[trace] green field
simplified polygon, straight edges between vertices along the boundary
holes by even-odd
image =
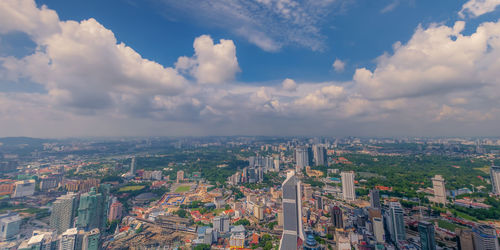
[[[439,220],[438,218],[438,226],[440,227],[448,230],[454,232],[456,228],[466,228],[464,227],[450,222],[443,220]]]
[[[476,168],[474,169],[479,170],[487,174],[491,173],[490,172],[490,166],[486,166],[481,168]]]
[[[119,192],[125,192],[134,191],[141,190],[146,186],[126,186],[121,188],[120,187]]]
[[[189,191],[191,187],[190,186],[182,185],[184,186],[180,186],[176,188],[175,192],[178,193],[185,192]]]

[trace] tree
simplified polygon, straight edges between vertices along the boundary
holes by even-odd
[[[211,249],[210,245],[206,244],[201,244],[196,246],[195,245],[194,250],[209,250]]]

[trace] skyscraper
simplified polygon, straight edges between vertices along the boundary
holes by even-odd
[[[136,160],[135,155],[133,158],[132,156],[130,167],[130,173],[131,175],[135,175],[136,171]]]
[[[97,228],[95,228],[88,232],[86,232],[84,233],[82,243],[82,250],[99,250],[100,248],[100,230]]]
[[[372,208],[381,208],[380,197],[379,190],[375,189],[371,189],[369,194],[370,198],[370,204]]]
[[[389,206],[389,209],[386,214],[386,221],[388,226],[390,237],[393,243],[397,244],[398,241],[401,241],[406,239],[405,227],[404,220],[404,211],[399,202],[391,202]]]
[[[422,250],[435,250],[436,248],[435,235],[435,231],[434,226],[432,223],[425,221],[420,221],[418,225],[418,230],[420,235],[421,247]]]
[[[229,232],[229,220],[230,220],[228,216],[217,216],[213,218],[213,229],[219,232],[220,233],[224,233]]]
[[[445,181],[441,175],[435,175],[435,176],[432,180],[434,192],[434,202],[444,204],[446,204],[446,198]]]
[[[274,160],[274,170],[275,172],[279,172],[280,168],[280,161],[279,157],[276,157]]]
[[[492,192],[497,195],[500,195],[500,167],[498,166],[493,166],[493,164],[490,168],[490,176],[492,187]]]
[[[8,240],[15,237],[19,232],[20,226],[22,222],[22,218],[17,214],[13,213],[8,213],[6,214],[0,215],[0,240],[5,241],[3,240]]]
[[[305,147],[297,147],[295,150],[296,169],[296,171],[300,172],[301,171],[307,166],[309,165],[309,159],[308,148],[304,146]]]
[[[58,197],[52,206],[52,210],[50,218],[50,224],[51,228],[56,229],[57,233],[61,234],[68,229],[73,227],[73,221],[75,217],[78,203],[77,195],[73,193],[69,193]]]
[[[123,211],[123,207],[122,203],[116,201],[111,204],[108,217],[108,221],[118,220],[121,219]]]
[[[60,242],[59,245],[59,250],[72,250],[79,249],[78,247],[77,249],[78,241],[78,232],[77,228],[69,228],[71,229],[67,229],[61,236]]]
[[[482,225],[475,226],[472,230],[473,230],[474,236],[473,235],[475,249],[482,250],[500,250],[500,249],[495,228],[489,225],[482,224]]]
[[[341,173],[342,187],[343,199],[346,200],[351,201],[356,199],[354,180],[355,175],[354,171],[349,171],[347,172],[343,172]]]
[[[343,228],[343,217],[342,210],[337,206],[333,206],[330,211],[331,219],[332,223],[335,228]]]
[[[385,237],[385,233],[383,224],[383,220],[382,217],[373,217],[372,219],[373,227],[373,231],[375,238],[378,243],[382,243],[385,242],[384,237]]]
[[[106,215],[105,212],[105,204],[106,204],[104,196],[101,194],[96,192],[95,188],[93,187],[90,192],[81,195],[78,210],[78,219],[76,225],[80,228],[82,228],[86,230],[90,230],[96,228],[102,229],[105,224]]]
[[[184,179],[184,171],[180,170],[178,171],[177,172],[177,183],[179,183],[183,181]]]
[[[296,249],[301,246],[304,241],[304,236],[302,222],[301,192],[300,180],[296,177],[294,171],[288,173],[287,179],[283,183],[282,187],[283,191],[283,215],[285,219],[283,227],[283,234],[280,243],[280,250]]]
[[[326,149],[322,146],[318,145],[314,145],[313,150],[314,157],[314,161],[316,166],[327,166]]]

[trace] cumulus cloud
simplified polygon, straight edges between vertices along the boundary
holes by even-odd
[[[470,0],[464,4],[459,12],[459,16],[465,19],[465,15],[467,14],[472,17],[477,17],[490,12],[493,12],[500,3],[500,0]]]
[[[282,83],[282,88],[287,91],[295,91],[297,87],[297,85],[295,81],[292,79],[289,78],[285,79]]]
[[[190,58],[184,56],[179,58],[176,64],[176,68],[180,70],[187,71],[195,77],[198,83],[205,84],[220,84],[234,79],[236,73],[240,71],[236,55],[236,48],[232,40],[221,39],[219,44],[215,44],[210,36],[206,35],[203,35],[195,39],[194,44],[195,55]]]
[[[345,62],[341,61],[343,60],[337,59],[336,59],[333,64],[332,66],[336,72],[343,72],[345,69]]]

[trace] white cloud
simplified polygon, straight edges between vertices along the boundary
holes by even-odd
[[[463,18],[464,18],[466,13],[470,15],[472,17],[477,17],[490,12],[493,12],[500,3],[500,0],[470,0],[464,4],[459,12],[459,16]]]
[[[400,0],[394,0],[389,4],[387,5],[379,12],[383,13],[387,13],[392,11],[400,4]]]
[[[232,40],[221,39],[219,44],[215,44],[210,36],[206,35],[203,35],[195,39],[194,44],[195,55],[191,58],[185,57],[180,57],[176,64],[176,69],[187,71],[195,77],[198,83],[205,84],[220,84],[234,79],[236,73],[240,71],[236,55],[236,48]]]
[[[297,89],[297,85],[295,81],[292,79],[289,78],[285,79],[282,83],[282,88],[287,91],[295,91]]]
[[[336,72],[343,72],[345,69],[345,62],[344,62],[341,60],[337,58],[334,62],[332,66]]]

